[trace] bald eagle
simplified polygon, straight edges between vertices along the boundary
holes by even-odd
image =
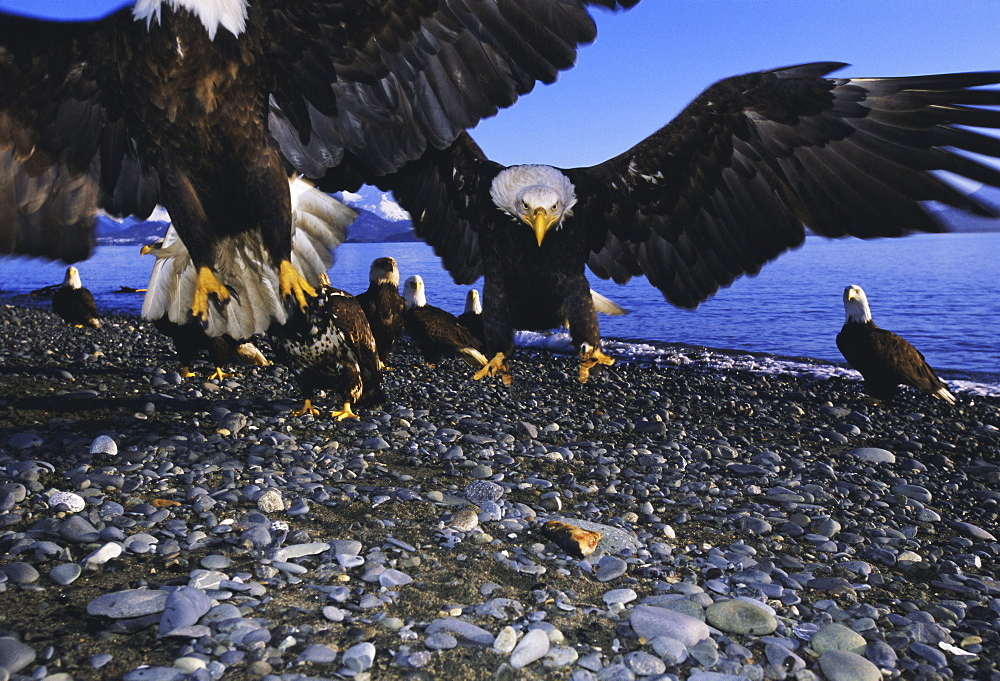
[[[277,281],[279,298],[304,308],[316,282],[298,271],[291,259],[289,167],[314,178],[347,161],[375,176],[391,172],[429,148],[448,146],[461,130],[511,104],[538,81],[550,82],[574,61],[577,46],[595,38],[589,6],[628,7],[639,0],[512,0],[470,3],[464,0],[368,0],[361,2],[310,0],[140,0],[95,22],[59,23],[2,15],[0,29],[0,254],[37,255],[74,262],[90,255],[96,209],[144,217],[162,203],[191,254],[197,276],[183,303],[194,317],[206,322],[212,305],[223,305],[235,295],[254,300],[273,295],[265,286],[260,292],[237,291],[221,272],[241,257],[239,245],[261,253],[253,268],[266,268]],[[266,319],[284,320],[284,307],[269,307]]]
[[[81,327],[88,326],[97,328],[101,326],[95,301],[91,292],[82,285],[78,269],[71,266],[67,268],[63,283],[55,292],[52,299],[53,311],[71,326]]]
[[[405,302],[399,291],[399,271],[395,259],[391,257],[379,257],[372,262],[369,272],[369,288],[355,297],[364,311],[375,339],[380,361],[384,366],[402,331]]]
[[[585,269],[621,284],[642,274],[674,305],[691,309],[742,275],[758,273],[763,264],[803,243],[807,228],[826,237],[893,237],[913,231],[941,232],[945,229],[919,202],[933,200],[984,216],[995,213],[929,171],[944,170],[986,184],[1000,187],[1000,170],[978,161],[964,152],[1000,157],[1000,142],[969,127],[1000,127],[1000,89],[1000,73],[972,73],[891,78],[835,78],[827,75],[844,64],[815,63],[732,77],[712,85],[669,124],[621,154],[595,166],[565,169],[542,165],[503,166],[488,159],[466,133],[445,149],[432,149],[398,173],[378,179],[413,217],[417,235],[432,245],[456,283],[467,286],[483,276],[483,316],[490,373],[505,373],[516,329],[551,328],[568,318],[571,338],[580,355],[580,381],[586,381],[592,366],[612,361],[603,352]]]
[[[330,287],[328,276],[324,273],[319,276],[318,296],[308,299],[306,311],[295,310],[284,324],[272,326],[269,333],[281,361],[291,367],[304,399],[302,409],[291,412],[296,416],[308,413],[319,416],[319,411],[312,403],[316,391],[324,389],[338,391],[342,408],[331,411],[330,416],[338,420],[358,417],[352,410],[353,404],[379,402],[384,399],[380,367],[375,340],[362,309],[354,297],[342,290]]]
[[[485,344],[485,337],[482,319],[482,305],[479,290],[472,288],[467,293],[463,312],[457,318],[459,323],[471,332],[481,344]]]
[[[481,369],[487,365],[487,359],[482,353],[482,346],[472,333],[458,322],[457,318],[449,312],[427,303],[423,279],[418,275],[413,275],[404,282],[403,296],[406,302],[406,309],[404,315],[404,328],[417,345],[426,362],[432,366],[438,364],[446,356],[458,356],[477,369]]]
[[[893,332],[878,327],[873,320],[866,294],[860,286],[852,285],[845,288],[843,298],[846,320],[836,339],[838,348],[849,364],[863,375],[866,392],[877,399],[891,399],[900,384],[904,384],[952,404],[956,404],[956,399],[927,363],[923,355],[907,341]]]

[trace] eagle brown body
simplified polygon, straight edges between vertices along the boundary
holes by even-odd
[[[65,321],[68,325],[82,327],[87,326],[97,328],[101,326],[95,300],[91,292],[82,286],[77,268],[70,266],[67,271],[63,285],[56,289],[52,299],[53,311]]]
[[[891,399],[896,393],[899,385],[908,385],[922,392],[954,404],[955,397],[938,377],[920,352],[904,338],[875,324],[871,317],[869,305],[864,291],[858,286],[848,286],[844,292],[844,301],[847,318],[836,338],[838,348],[848,363],[862,375],[866,392],[877,399]]]
[[[395,347],[403,328],[403,321],[406,304],[399,292],[399,272],[396,260],[388,256],[375,259],[370,267],[369,288],[357,295],[356,299],[363,309],[372,331],[376,344],[381,362],[386,365],[389,356]]]
[[[482,353],[482,346],[478,339],[467,329],[461,325],[455,315],[435,306],[427,304],[423,280],[418,274],[408,278],[404,284],[404,298],[406,302],[406,309],[404,315],[404,328],[417,345],[426,362],[431,365],[437,365],[446,356],[460,357],[469,364],[478,369],[487,364],[487,359]]]

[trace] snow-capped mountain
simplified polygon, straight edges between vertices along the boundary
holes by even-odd
[[[391,195],[373,187],[365,185],[357,192],[335,192],[333,196],[359,213],[358,217],[348,229],[348,242],[392,242],[417,240],[413,233],[409,214],[396,202]]]

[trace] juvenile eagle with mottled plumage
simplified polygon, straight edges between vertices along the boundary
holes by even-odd
[[[585,381],[595,365],[612,361],[601,351],[599,328],[584,268],[621,284],[641,274],[673,304],[691,309],[740,276],[758,273],[764,264],[805,241],[806,228],[826,237],[897,237],[913,231],[939,232],[945,229],[920,203],[932,200],[983,216],[996,213],[931,171],[945,171],[982,183],[1000,187],[1000,170],[970,155],[1000,157],[1000,140],[971,128],[1000,128],[1000,72],[877,78],[838,78],[827,75],[843,64],[814,63],[732,77],[712,85],[667,125],[622,154],[591,167],[561,169],[545,165],[503,166],[490,160],[466,133],[445,149],[433,149],[395,174],[375,180],[412,215],[417,235],[432,246],[457,284],[468,285],[483,277],[483,321],[490,367],[476,375],[506,374],[516,329],[549,329],[568,319],[571,338],[580,355],[580,381]]]
[[[355,298],[345,291],[331,287],[325,273],[319,277],[318,295],[309,299],[305,311],[294,310],[284,324],[272,326],[269,333],[280,361],[292,369],[304,399],[303,408],[291,412],[296,416],[308,413],[319,416],[319,410],[312,404],[318,390],[331,390],[339,396],[341,408],[332,410],[330,416],[338,420],[358,417],[352,410],[352,405],[378,403],[384,399],[381,371],[375,340],[363,311]]]
[[[952,404],[956,403],[955,397],[938,377],[920,352],[904,338],[874,324],[866,294],[860,286],[852,285],[845,288],[843,298],[846,320],[836,339],[838,348],[849,364],[862,375],[866,392],[877,399],[892,399],[899,385],[908,385],[920,391]]]
[[[460,131],[510,105],[540,81],[549,83],[575,60],[577,46],[596,37],[589,7],[626,8],[639,0],[366,0],[362,2],[315,0],[140,0],[95,22],[59,23],[2,14],[0,34],[0,254],[37,255],[74,262],[90,255],[96,211],[144,217],[162,203],[193,259],[198,278],[182,303],[192,316],[205,322],[211,309],[234,298],[222,266],[245,258],[240,249],[260,252],[249,266],[268,270],[279,283],[277,293],[263,287],[258,297],[270,297],[264,322],[253,327],[255,333],[284,318],[289,304],[304,308],[316,282],[298,271],[291,259],[289,168],[315,178],[345,163],[374,176],[392,172],[430,148],[447,147]]]

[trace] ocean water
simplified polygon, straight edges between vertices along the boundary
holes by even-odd
[[[665,302],[659,292],[641,278],[622,286],[590,276],[593,288],[631,311],[624,317],[601,317],[602,336],[613,345],[613,353],[677,363],[707,357],[702,348],[730,351],[711,355],[723,365],[746,353],[761,353],[779,358],[748,355],[736,363],[765,371],[793,368],[818,374],[847,372],[834,340],[843,322],[842,292],[845,286],[859,283],[867,292],[876,324],[900,334],[916,346],[943,378],[959,383],[1000,385],[1000,233],[916,235],[901,239],[867,240],[808,238],[805,245],[765,266],[758,276],[741,278],[694,310],[680,310]],[[421,243],[385,244],[345,244],[339,248],[329,276],[334,285],[354,293],[367,289],[368,267],[374,258],[389,254],[398,260],[402,278],[419,273],[426,282],[428,302],[458,314],[462,311],[468,287],[455,286],[429,247]],[[118,292],[121,286],[144,288],[154,261],[151,256],[140,257],[138,246],[99,246],[92,258],[77,265],[84,285],[93,292],[101,310],[138,314],[143,294]],[[62,281],[65,265],[30,259],[0,258],[0,301],[47,307],[48,300],[27,295],[33,290]],[[557,350],[569,348],[565,335],[521,334],[519,345],[543,345]]]

